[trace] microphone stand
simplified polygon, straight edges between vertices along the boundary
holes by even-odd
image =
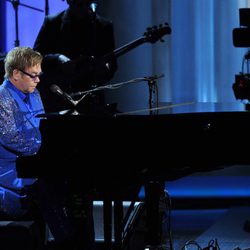
[[[145,77],[137,78],[127,81],[114,84],[109,84],[97,87],[89,90],[83,91],[78,92],[69,94],[70,97],[82,96],[77,100],[73,102],[75,102],[75,106],[77,106],[79,102],[81,102],[85,97],[94,92],[106,89],[116,89],[121,87],[126,84],[133,83],[141,82],[143,81],[147,81],[149,86],[149,90],[150,94],[149,99],[150,110],[154,110],[152,108],[152,95],[153,89],[157,89],[157,87],[156,80],[165,76],[164,75],[163,73],[162,75],[158,76]],[[157,104],[158,102],[158,95],[157,97]],[[158,94],[158,89],[157,92]]]
[[[156,79],[160,78],[155,76],[153,77],[149,77],[148,81],[149,93],[149,101],[148,99],[150,114],[151,116],[153,112],[153,99],[152,94],[155,93],[157,94],[157,100],[156,102],[158,107],[158,88],[157,84]]]
[[[92,46],[92,55],[94,59],[95,60],[97,56],[97,25],[96,18],[97,20],[96,14],[97,16],[96,12],[97,4],[94,2],[93,2],[89,5],[89,9],[90,13],[89,14],[91,18],[91,24],[93,28],[93,34],[92,39],[93,37]],[[96,69],[96,64],[94,64],[94,72],[96,72],[97,68]],[[95,82],[96,77],[94,76],[97,74],[94,74],[93,82]],[[92,87],[96,87],[98,85],[92,84]]]
[[[47,0],[45,0],[45,15],[46,17],[49,13],[49,1]]]
[[[42,12],[43,12],[43,10],[24,4],[20,3],[19,0],[5,0],[8,2],[12,3],[15,13],[15,25],[16,39],[14,43],[14,46],[17,47],[20,45],[19,37],[18,24],[18,9],[19,5],[22,6],[35,10]]]

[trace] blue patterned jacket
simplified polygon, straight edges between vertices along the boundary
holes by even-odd
[[[39,129],[40,119],[35,116],[44,112],[44,109],[39,91],[37,89],[32,93],[28,94],[28,103],[25,102],[26,95],[20,91],[9,81],[5,80],[1,86],[0,84],[0,187],[2,186],[16,189],[20,189],[25,185],[31,184],[36,180],[32,179],[23,179],[17,178],[16,167],[16,161],[17,157],[22,155],[25,156],[36,154],[40,148],[41,142],[41,135]]]

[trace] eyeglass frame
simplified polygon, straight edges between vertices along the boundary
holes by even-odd
[[[41,75],[43,75],[43,72],[38,73],[40,74],[33,75],[29,73],[26,72],[26,71],[19,69],[19,71],[28,76],[32,79],[40,78]]]

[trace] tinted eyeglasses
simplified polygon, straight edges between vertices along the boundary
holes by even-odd
[[[41,72],[38,74],[33,75],[24,71],[19,69],[19,71],[28,76],[32,79],[35,79],[40,77],[43,73],[44,72]]]

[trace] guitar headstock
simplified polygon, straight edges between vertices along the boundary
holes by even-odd
[[[145,41],[153,43],[157,42],[159,40],[163,41],[162,37],[165,35],[170,34],[171,34],[171,29],[168,24],[168,23],[163,24],[165,25],[161,24],[158,26],[153,26],[146,29],[148,30],[144,33],[144,37]]]

